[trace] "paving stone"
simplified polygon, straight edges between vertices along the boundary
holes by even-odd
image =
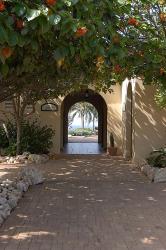
[[[73,156],[68,158],[51,161],[41,166],[41,170],[45,172],[46,182],[42,185],[31,187],[30,189],[21,200],[16,208],[0,229],[0,249],[5,250],[109,250],[166,250],[166,221],[165,217],[166,197],[166,187],[164,183],[157,184],[151,183],[139,172],[133,168],[131,164],[118,157],[112,158],[105,156],[83,156],[81,157]]]

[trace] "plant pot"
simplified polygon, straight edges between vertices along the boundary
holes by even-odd
[[[118,155],[117,154],[117,148],[115,147],[109,147],[108,149],[109,155],[114,156]]]

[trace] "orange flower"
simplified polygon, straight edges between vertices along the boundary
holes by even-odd
[[[4,11],[5,9],[5,5],[4,1],[0,1],[0,12]]]
[[[128,25],[134,26],[138,26],[139,23],[138,22],[135,18],[131,17],[133,18],[129,18],[128,23]]]
[[[50,6],[51,6],[55,5],[57,0],[46,0],[46,4]]]
[[[12,50],[10,47],[5,47],[1,49],[1,53],[3,57],[7,59],[8,58],[11,56],[13,51]]]
[[[82,28],[78,28],[76,32],[76,37],[81,37],[85,35],[88,31],[89,30],[85,27],[80,27]]]
[[[142,51],[138,51],[138,55],[141,57],[144,57],[144,52]]]
[[[121,66],[118,64],[114,66],[114,72],[118,74],[122,71]]]
[[[159,17],[160,17],[161,22],[165,22],[166,20],[166,13],[160,13]]]
[[[21,30],[22,29],[24,28],[24,21],[21,19],[17,19],[16,22],[16,28]]]

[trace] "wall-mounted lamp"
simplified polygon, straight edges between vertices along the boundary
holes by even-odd
[[[89,97],[89,93],[88,90],[86,90],[85,95],[86,99],[87,98]]]

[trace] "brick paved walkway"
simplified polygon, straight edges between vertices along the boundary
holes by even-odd
[[[0,250],[86,250],[147,250],[151,249],[156,250],[166,250],[166,184],[150,184],[147,179],[137,172],[128,164],[120,160],[113,160],[106,157],[99,157],[61,159],[50,162],[44,166],[47,177],[45,184],[31,188],[20,202],[17,208],[3,225],[0,231]]]

